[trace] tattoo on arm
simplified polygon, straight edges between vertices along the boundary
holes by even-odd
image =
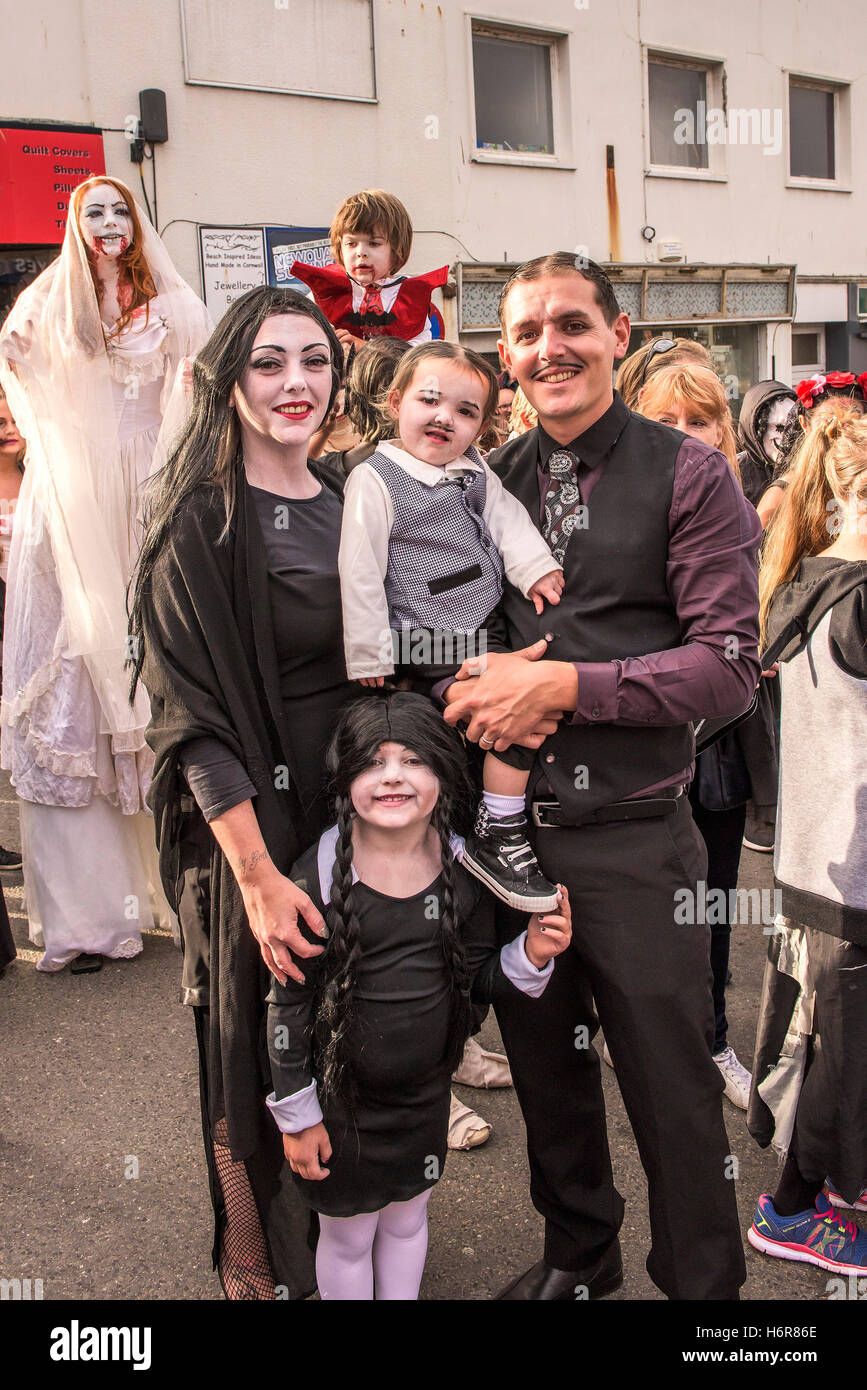
[[[242,874],[252,873],[253,870],[260,861],[268,857],[267,850],[254,850],[249,856],[241,857],[239,863]]]

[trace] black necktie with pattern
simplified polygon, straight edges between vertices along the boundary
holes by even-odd
[[[557,562],[562,565],[570,537],[576,523],[576,513],[581,504],[581,495],[577,480],[578,458],[567,449],[556,449],[550,456],[548,464],[550,479],[545,501],[543,533]]]

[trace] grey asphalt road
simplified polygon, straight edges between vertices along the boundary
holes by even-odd
[[[3,1056],[0,1149],[0,1277],[41,1279],[44,1299],[220,1300],[223,1296],[210,1264],[211,1221],[199,1116],[193,1016],[176,1002],[181,959],[169,936],[147,934],[143,955],[132,961],[107,962],[99,975],[41,974],[34,969],[38,954],[28,942],[20,875],[6,873],[3,882],[19,956],[0,981]],[[487,1300],[542,1253],[542,1222],[529,1201],[524,1132],[514,1092],[460,1089],[460,1095],[493,1125],[492,1137],[482,1149],[452,1154],[431,1203],[431,1240],[421,1298],[428,1300]],[[614,1073],[602,1066],[615,1178],[627,1204],[622,1236],[626,1278],[613,1300],[661,1299],[644,1268],[649,1242],[645,1180]],[[767,937],[759,925],[734,927],[729,998],[730,1041],[745,1065],[751,1060]],[[828,1298],[828,1275],[814,1267],[761,1257],[745,1242],[748,1276],[743,1298],[810,1301]],[[757,1195],[774,1187],[777,1160],[751,1141],[743,1113],[723,1101],[743,1231],[749,1226]],[[741,886],[771,889],[771,857],[743,852]],[[0,781],[0,844],[19,845],[14,793]],[[496,1027],[490,1019],[482,1032],[483,1046],[498,1047]]]

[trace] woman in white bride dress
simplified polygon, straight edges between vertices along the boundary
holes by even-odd
[[[32,940],[45,951],[36,968],[54,972],[79,956],[77,965],[97,970],[103,957],[130,957],[141,952],[141,931],[172,920],[158,880],[152,818],[144,807],[153,759],[143,740],[149,714],[146,696],[128,702],[126,587],[137,556],[143,487],[153,468],[161,426],[169,430],[182,391],[183,362],[197,353],[212,329],[204,305],[176,272],[162,242],[122,182],[96,176],[73,193],[61,255],[20,296],[0,331],[0,377],[28,447],[27,468],[18,503],[9,563],[5,622],[0,757],[19,796],[26,900]]]

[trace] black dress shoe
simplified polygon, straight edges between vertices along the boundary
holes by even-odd
[[[623,1282],[622,1260],[619,1240],[615,1239],[595,1265],[582,1271],[564,1271],[553,1268],[540,1261],[497,1295],[497,1300],[518,1301],[570,1301],[601,1298],[615,1291]]]

